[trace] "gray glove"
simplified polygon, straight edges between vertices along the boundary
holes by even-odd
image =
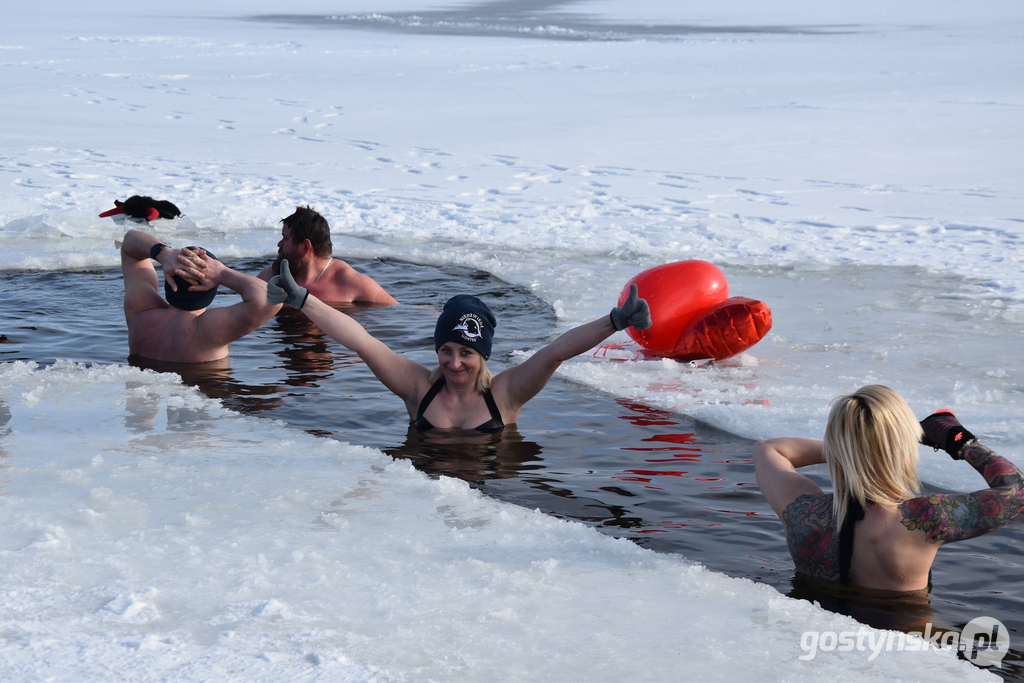
[[[638,297],[638,288],[634,282],[630,287],[630,294],[626,301],[620,306],[612,309],[610,313],[611,322],[617,331],[631,326],[638,330],[644,330],[650,327],[652,323],[649,306],[646,300]]]
[[[307,289],[297,285],[290,272],[288,261],[282,259],[280,274],[273,277],[267,284],[267,300],[270,305],[284,303],[296,309],[301,309],[305,303],[309,293]]]

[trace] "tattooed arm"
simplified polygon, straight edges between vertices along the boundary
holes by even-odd
[[[947,543],[977,537],[1024,516],[1024,474],[1012,463],[976,441],[963,446],[962,456],[984,477],[990,488],[964,494],[939,494],[914,498],[899,506],[904,526],[911,530],[922,529],[930,543]]]
[[[753,448],[753,461],[759,489],[784,524],[789,549],[797,570],[804,574],[826,580],[839,580],[838,547],[832,519],[832,494],[826,494],[809,478],[798,472],[798,468],[823,463],[822,441],[800,438],[777,438],[758,441]]]
[[[799,496],[785,508],[780,517],[784,525],[788,547],[797,571],[807,575],[828,581],[838,581],[840,577],[838,539],[833,525],[832,494],[817,495],[805,494]]]

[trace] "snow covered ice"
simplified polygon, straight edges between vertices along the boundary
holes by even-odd
[[[860,672],[862,676],[896,678],[907,668],[939,680],[986,675],[947,653],[891,652],[874,661],[855,651],[799,663],[801,634],[806,630],[856,631],[857,622],[782,596],[768,586],[718,575],[677,556],[660,555],[569,522],[487,499],[457,479],[432,479],[378,452],[296,432],[269,420],[234,415],[167,376],[112,365],[93,369],[63,363],[41,371],[21,362],[3,368],[3,402],[11,411],[3,441],[8,462],[0,504],[4,524],[1,653],[7,680],[164,680],[668,680],[698,678],[759,681]]]
[[[629,276],[660,263],[700,257],[724,268],[733,294],[763,299],[774,311],[774,331],[736,363],[698,370],[671,362],[597,363],[585,356],[565,365],[563,375],[597,388],[684,413],[741,436],[820,435],[831,397],[877,381],[898,389],[920,415],[949,406],[997,451],[1022,462],[1017,340],[1023,324],[1021,74],[1024,5],[1006,0],[970,7],[951,2],[867,3],[840,8],[799,2],[588,2],[434,5],[417,2],[179,2],[165,7],[45,0],[6,9],[0,39],[3,108],[0,209],[0,270],[115,267],[121,227],[96,215],[132,193],[172,199],[188,216],[162,228],[174,243],[200,243],[224,257],[271,255],[280,219],[301,202],[320,208],[335,229],[337,254],[472,266],[527,287],[554,307],[564,328],[604,314]],[[0,365],[0,555],[0,665],[11,680],[793,680],[834,678],[961,680],[993,677],[945,653],[890,652],[872,661],[857,650],[798,660],[804,630],[856,630],[858,624],[760,585],[711,573],[683,557],[658,555],[583,527],[487,499],[454,479],[433,480],[375,451],[304,434],[277,422],[236,415],[167,376],[128,367]],[[943,457],[926,457],[921,472],[930,484],[963,489],[962,471]]]

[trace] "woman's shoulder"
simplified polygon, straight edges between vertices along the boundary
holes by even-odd
[[[798,496],[784,508],[782,517],[787,529],[792,525],[810,525],[814,527],[831,527],[833,522],[833,494],[829,493],[814,494],[806,493]]]

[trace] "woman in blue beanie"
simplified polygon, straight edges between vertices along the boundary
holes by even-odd
[[[485,364],[490,355],[496,321],[490,309],[475,296],[457,295],[446,303],[435,327],[434,340],[439,365],[434,370],[400,355],[372,336],[352,318],[324,303],[294,282],[286,259],[281,265],[281,273],[267,284],[268,303],[286,303],[302,312],[333,339],[359,355],[379,380],[392,392],[402,398],[415,428],[422,432],[434,429],[457,429],[487,433],[499,432],[516,421],[521,407],[542,389],[562,362],[595,346],[615,332],[631,326],[645,330],[652,323],[647,302],[639,298],[634,284],[629,298],[608,315],[570,330],[520,364],[493,376]]]

